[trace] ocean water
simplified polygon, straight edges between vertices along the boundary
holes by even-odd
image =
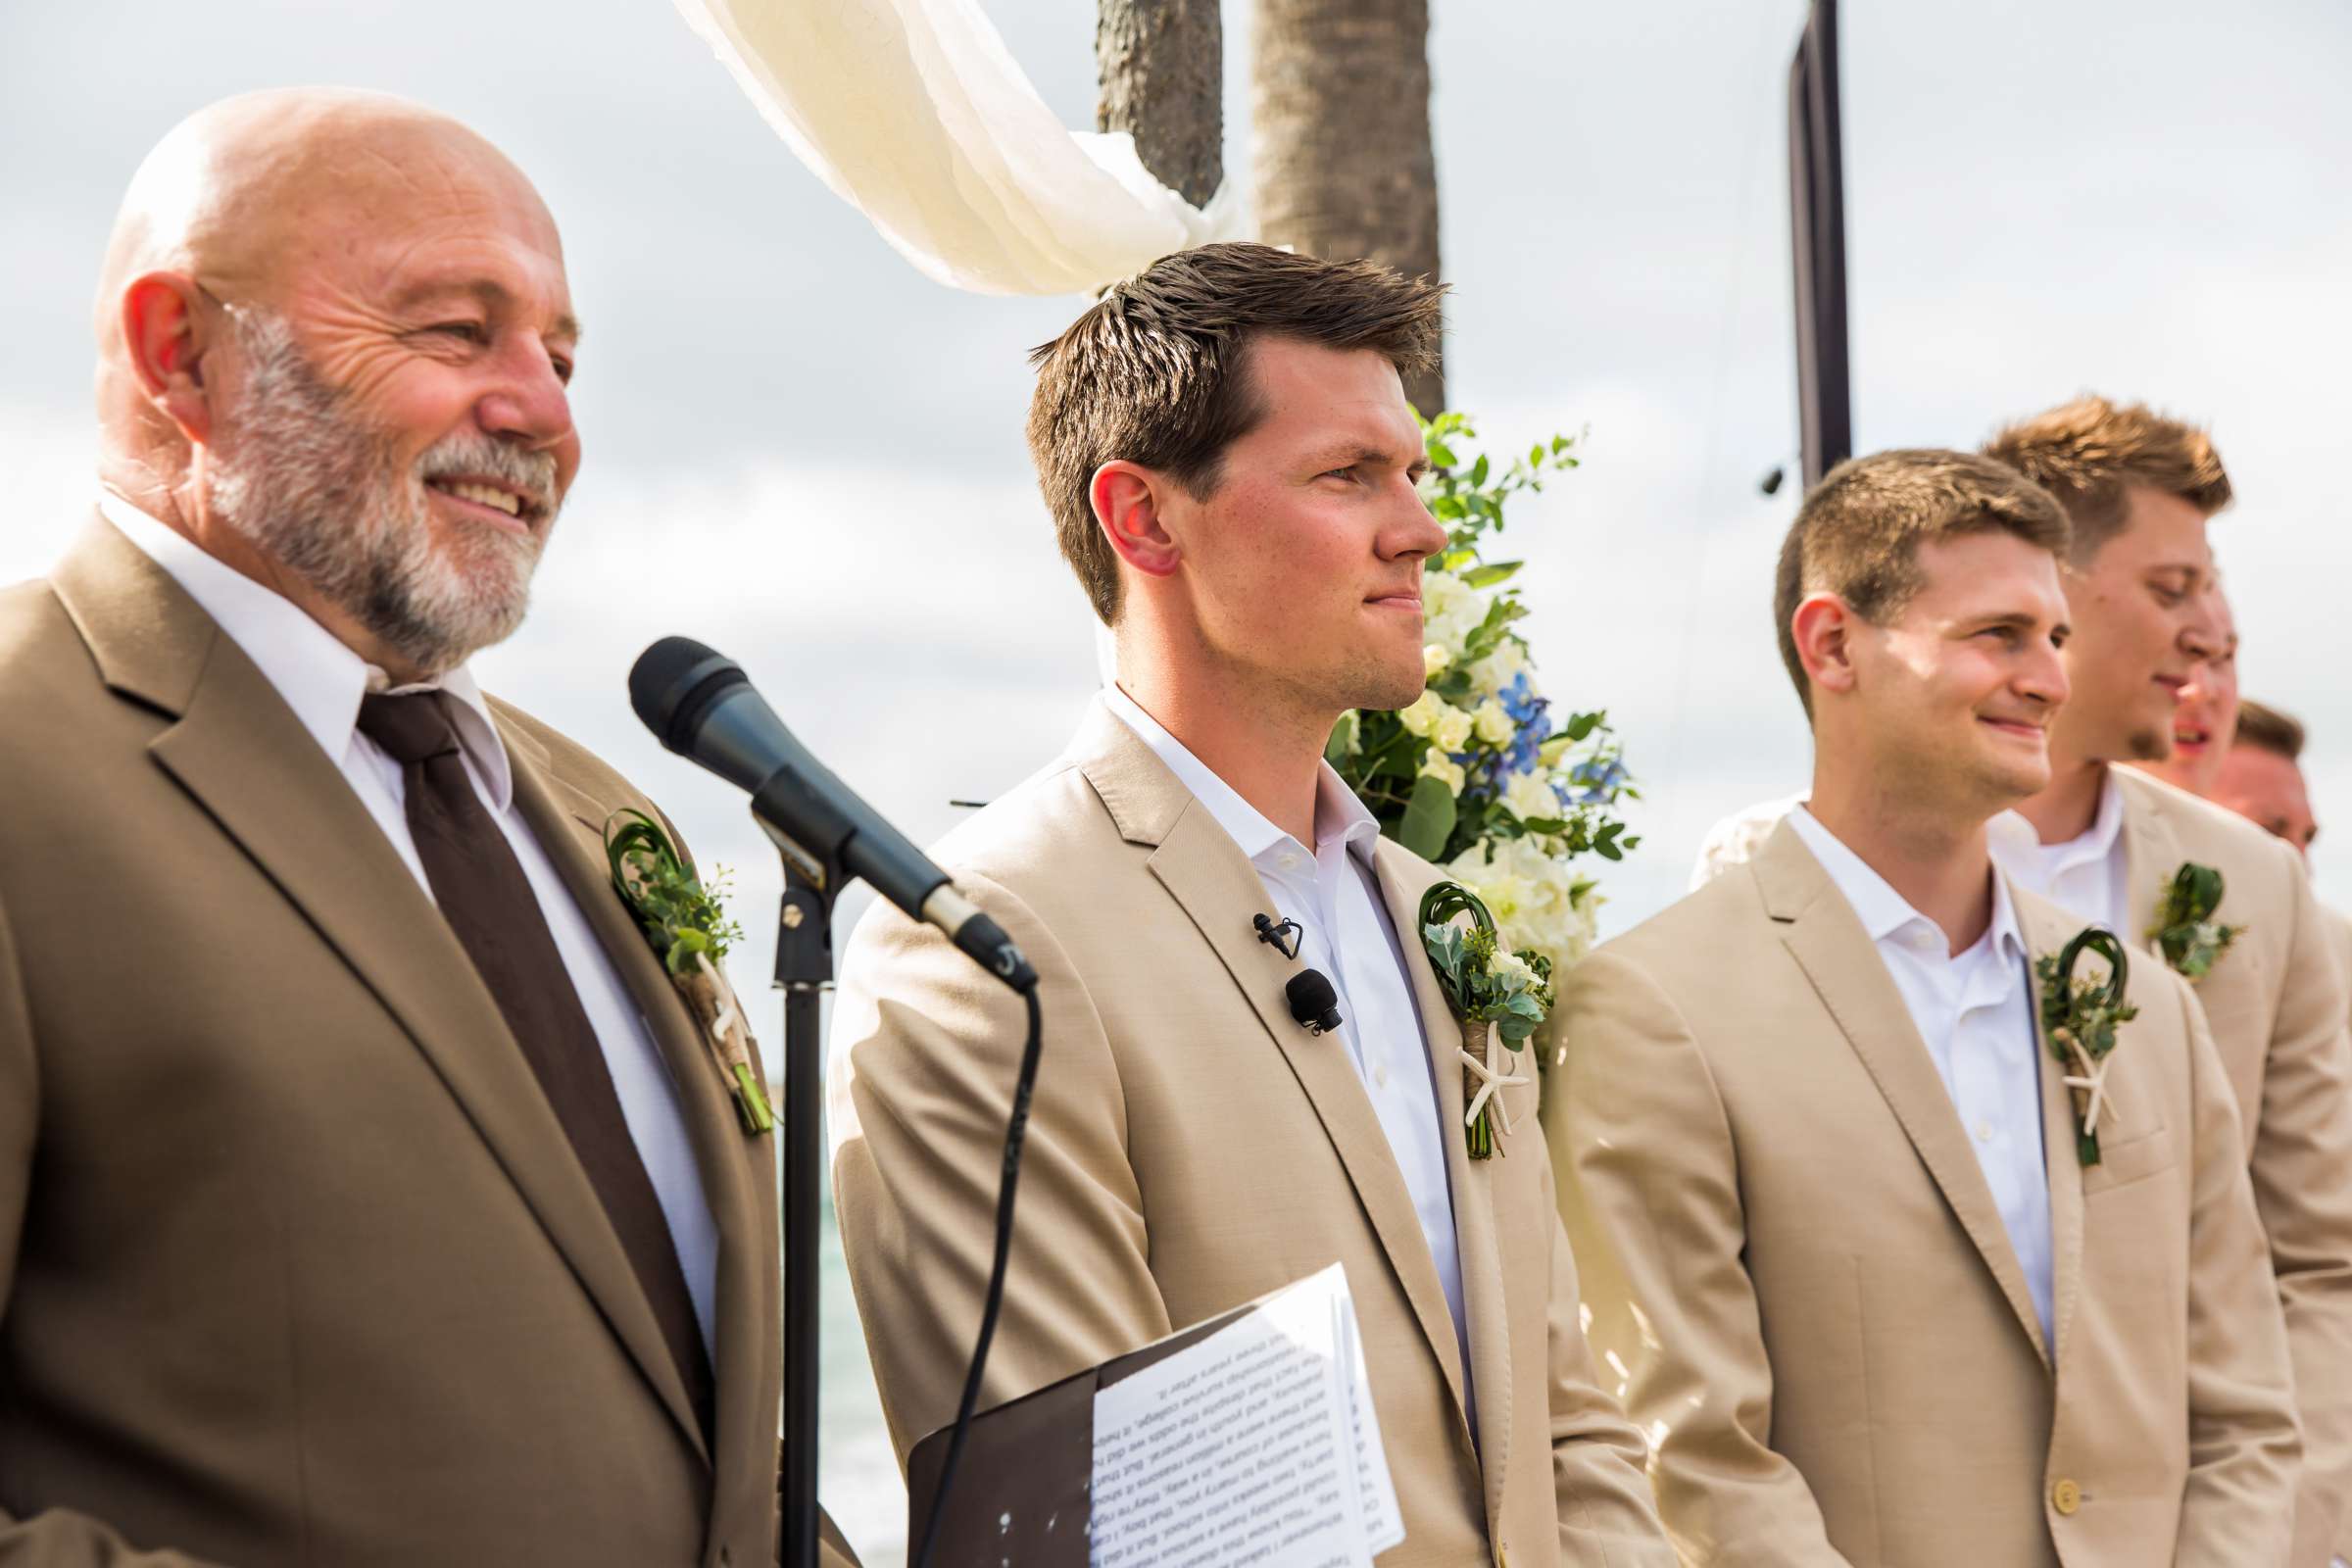
[[[820,1256],[821,1298],[818,1462],[820,1500],[858,1552],[863,1568],[903,1568],[906,1549],[906,1497],[880,1409],[862,1332],[840,1245],[828,1186]]]

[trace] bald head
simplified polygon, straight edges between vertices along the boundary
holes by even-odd
[[[209,282],[265,289],[316,260],[357,214],[396,215],[416,202],[466,194],[534,214],[552,239],[555,228],[527,178],[487,140],[446,116],[395,96],[330,88],[289,88],[244,94],[201,109],[169,131],[144,160],[125,192],[109,244],[97,301],[100,332],[112,329],[121,288],[142,272],[157,270],[191,271]]]
[[[167,133],[132,177],[108,247],[95,309],[103,478],[108,486],[304,608],[373,661],[408,668],[463,657],[470,631],[401,650],[358,623],[384,602],[388,556],[407,548],[412,576],[437,559],[448,569],[427,596],[442,607],[466,597],[486,569],[516,620],[527,573],[510,570],[519,550],[534,560],[580,457],[566,394],[577,339],[557,227],[527,177],[487,140],[448,117],[396,97],[305,87],[243,95],[203,109]],[[311,466],[296,472],[287,447],[299,438]]]

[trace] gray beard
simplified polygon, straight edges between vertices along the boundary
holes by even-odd
[[[554,503],[555,459],[477,432],[460,432],[437,443],[404,472],[393,440],[352,413],[348,396],[312,368],[281,318],[248,308],[231,316],[249,378],[228,442],[215,448],[210,482],[210,509],[254,547],[419,670],[439,675],[511,635],[523,620],[541,541],[482,526],[436,546],[423,479],[435,473],[468,472],[496,477]]]

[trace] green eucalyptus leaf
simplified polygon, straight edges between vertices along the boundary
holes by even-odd
[[[1440,858],[1452,831],[1457,813],[1457,803],[1451,790],[1440,779],[1424,774],[1417,778],[1400,823],[1397,839],[1403,847],[1426,859],[1435,860]]]
[[[1351,709],[1338,720],[1328,738],[1324,753],[1326,760],[1337,766],[1357,753],[1360,747],[1362,725],[1359,714]]]

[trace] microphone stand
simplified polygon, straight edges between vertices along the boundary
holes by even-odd
[[[805,877],[795,863],[796,847],[784,854],[785,890],[781,905],[773,983],[785,993],[784,1082],[781,1224],[783,1249],[783,1433],[780,1560],[781,1568],[817,1568],[817,1432],[820,1303],[818,1269],[822,1166],[822,1071],[819,1000],[834,980],[831,927],[834,899],[845,880],[838,864],[826,861],[815,878]]]

